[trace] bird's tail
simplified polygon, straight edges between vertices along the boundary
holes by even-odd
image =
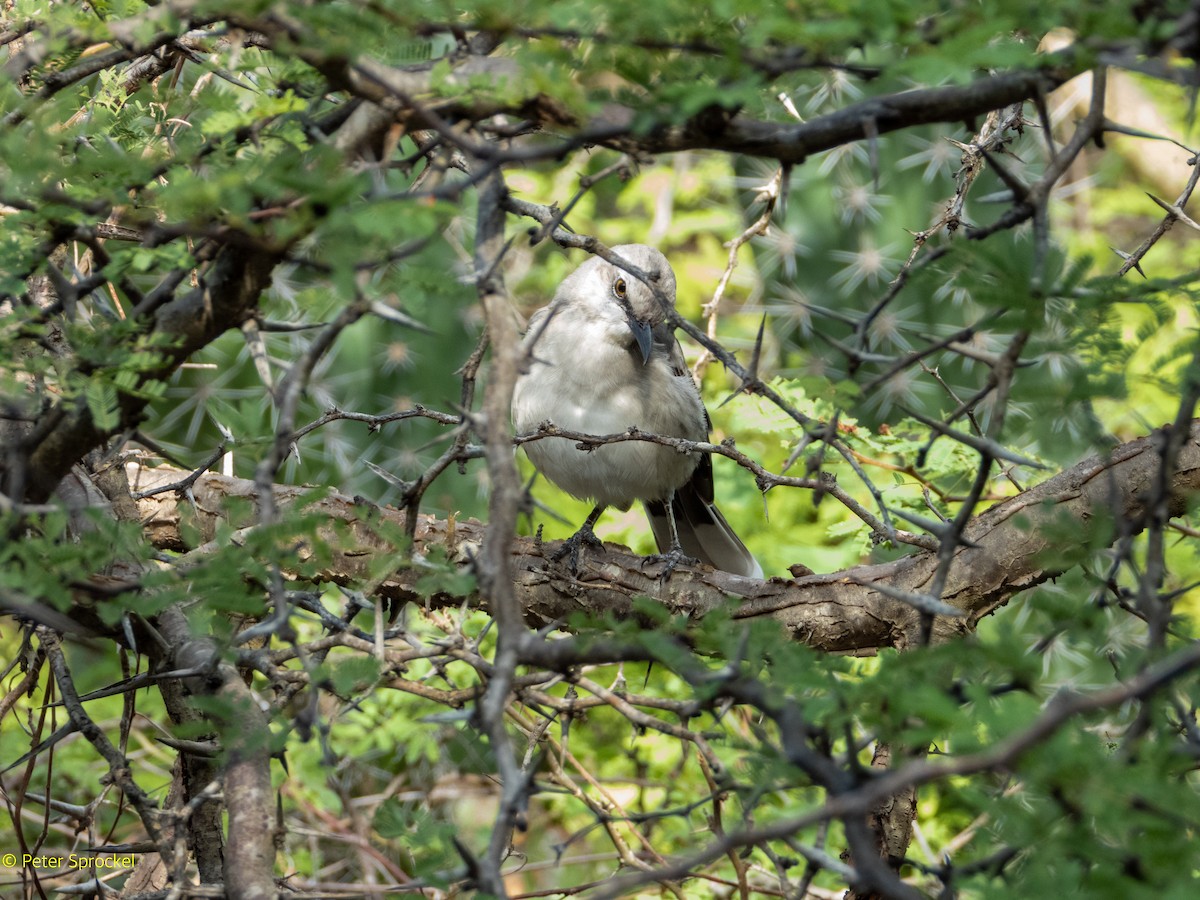
[[[720,570],[748,577],[763,578],[763,570],[755,558],[744,545],[714,504],[704,499],[692,480],[675,492],[672,505],[679,541],[684,552]],[[665,501],[649,501],[644,504],[659,551],[665,553],[671,549],[670,528]]]

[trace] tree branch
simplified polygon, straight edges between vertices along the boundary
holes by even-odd
[[[279,259],[274,254],[228,245],[218,252],[212,267],[197,288],[157,308],[148,329],[161,338],[163,360],[160,365],[141,374],[139,385],[165,378],[193,353],[230,328],[239,326],[253,309],[261,293],[269,284],[272,270]],[[137,424],[150,400],[151,392],[132,390],[119,394],[120,422],[117,427],[106,431],[98,428],[86,403],[81,400],[61,402],[58,416],[48,413],[43,419],[54,423],[40,438],[29,459],[26,474],[29,490],[26,496],[31,502],[41,502],[50,495],[72,465],[109,436]]]
[[[908,604],[884,595],[875,585],[913,594],[925,592],[938,567],[936,552],[919,552],[896,561],[792,579],[754,580],[717,571],[680,567],[666,584],[642,570],[642,559],[609,545],[606,554],[585,557],[577,580],[548,561],[556,545],[519,537],[513,545],[513,581],[528,623],[541,626],[562,621],[577,612],[631,615],[636,596],[655,596],[675,610],[695,617],[728,604],[729,596],[742,599],[733,614],[738,618],[771,616],[796,639],[825,651],[858,652],[913,645],[921,635],[921,614]],[[977,623],[1015,595],[1075,566],[1051,532],[1067,522],[1078,546],[1097,546],[1125,530],[1136,532],[1143,527],[1147,501],[1160,471],[1163,431],[1115,447],[1107,459],[1093,457],[984,512],[968,523],[940,598],[965,613],[960,617],[936,617],[932,632],[934,641],[948,640],[974,629]],[[370,559],[391,550],[351,499],[333,492],[307,508],[328,518],[330,525],[324,532],[336,551],[323,577],[342,583],[367,580]],[[484,540],[486,527],[474,521],[449,522],[422,515],[416,527],[416,550],[440,545],[459,566],[468,566]],[[254,482],[207,473],[195,483],[194,523],[209,541],[215,536],[219,513],[231,500],[254,503]],[[1168,479],[1170,515],[1182,515],[1188,498],[1200,492],[1200,422],[1193,421]],[[180,533],[180,499],[157,494],[138,501],[148,538],[158,547],[189,550]],[[423,569],[396,571],[379,585],[381,595],[395,601],[419,600],[435,606],[460,606],[463,598],[449,593],[426,598],[415,590]],[[141,490],[180,478],[179,469],[130,463],[130,481]],[[310,491],[303,487],[277,486],[274,495],[282,510]],[[382,508],[381,518],[402,527],[403,513]],[[347,537],[335,538],[333,525],[343,526]]]

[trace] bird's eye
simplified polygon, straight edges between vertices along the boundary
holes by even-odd
[[[627,292],[627,288],[626,283],[623,278],[618,277],[613,285],[613,294],[619,299],[625,299]]]

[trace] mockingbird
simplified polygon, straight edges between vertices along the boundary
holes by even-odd
[[[649,286],[617,266],[594,256],[563,280],[551,304],[532,317],[523,348],[528,369],[516,383],[511,411],[517,431],[531,431],[547,421],[562,429],[597,435],[621,434],[632,427],[661,436],[706,441],[711,423],[663,308]],[[551,436],[524,444],[525,452],[538,470],[567,493],[596,504],[578,532],[565,544],[558,557],[569,554],[574,567],[581,543],[602,546],[592,528],[609,505],[626,511],[635,500],[643,502],[661,555],[671,569],[688,556],[733,573],[762,578],[762,570],[714,505],[711,456],[635,439],[580,451],[575,440]],[[616,255],[648,275],[672,306],[675,302],[676,278],[665,256],[651,247],[635,244],[612,248]]]

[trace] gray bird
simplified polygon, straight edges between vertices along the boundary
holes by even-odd
[[[523,344],[528,369],[516,382],[512,406],[513,421],[518,432],[532,431],[547,421],[562,429],[597,435],[621,433],[633,427],[659,435],[697,441],[706,441],[711,423],[663,308],[649,287],[623,269],[594,256],[563,280],[551,304],[533,315]],[[569,494],[596,504],[578,532],[565,544],[558,557],[569,554],[574,567],[581,543],[602,546],[592,528],[607,506],[627,510],[635,500],[644,503],[660,554],[670,569],[689,556],[728,572],[762,578],[762,569],[715,507],[711,457],[644,441],[624,441],[581,451],[572,439],[548,437],[524,444],[524,450],[538,471]],[[646,245],[614,246],[613,253],[648,274],[673,307],[676,290],[675,276],[664,254]]]

